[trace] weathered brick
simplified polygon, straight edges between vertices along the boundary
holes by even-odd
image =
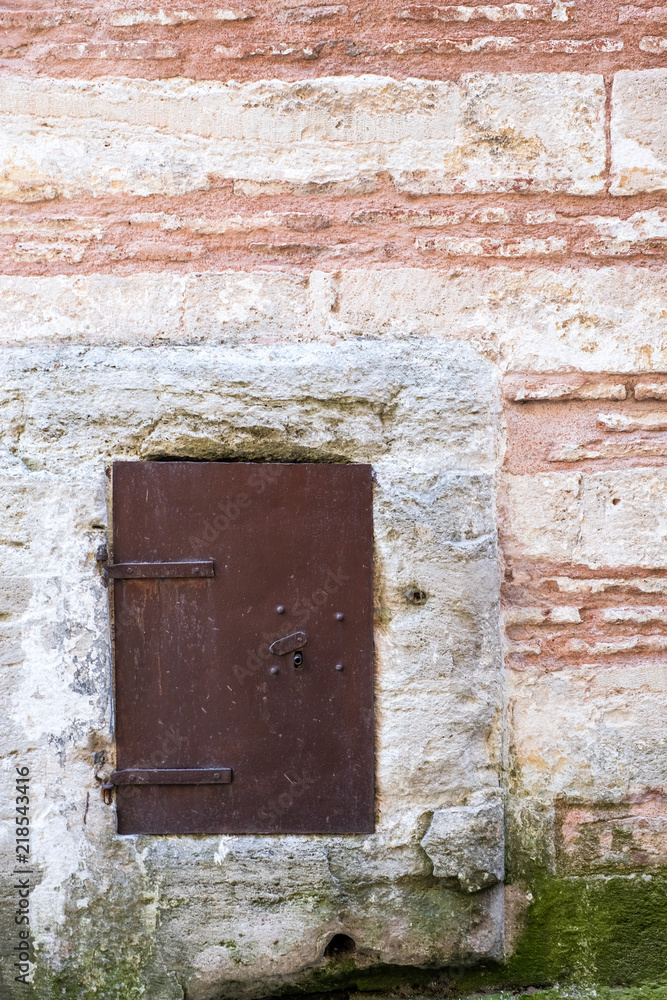
[[[26,241],[18,242],[11,252],[11,256],[16,260],[22,262],[51,261],[61,261],[69,263],[77,263],[81,261],[84,255],[86,248],[85,242],[78,242],[58,240],[50,242]]]
[[[603,619],[605,623],[622,623],[629,622],[637,624],[658,623],[663,624],[667,624],[667,607],[661,606],[652,606],[648,607],[618,607],[606,609],[603,613]]]
[[[357,226],[365,226],[395,224],[403,224],[416,228],[439,228],[459,224],[465,217],[465,213],[453,210],[433,211],[422,211],[415,209],[366,209],[355,212],[350,218],[350,224]]]
[[[622,39],[603,37],[584,39],[572,39],[568,38],[535,40],[522,39],[510,36],[477,36],[469,38],[448,38],[426,39],[414,41],[401,40],[387,43],[377,47],[366,45],[363,50],[363,54],[373,54],[377,52],[399,56],[404,55],[429,54],[440,55],[488,53],[525,53],[546,54],[609,53],[622,51],[624,44]]]
[[[246,45],[216,45],[214,49],[215,54],[224,59],[245,59],[261,57],[280,57],[285,58],[290,57],[296,60],[310,60],[319,58],[320,50],[317,46],[304,45],[298,42],[275,42],[265,45],[250,44]]]
[[[662,431],[667,430],[667,414],[658,411],[641,414],[633,414],[624,412],[606,413],[600,413],[596,421],[597,425],[609,433],[627,433],[635,431]]]
[[[640,7],[630,5],[620,7],[618,17],[619,23],[667,23],[667,7],[662,6],[646,7]]]
[[[234,232],[251,232],[260,230],[284,228],[301,232],[316,231],[328,228],[331,224],[330,218],[320,214],[300,212],[277,213],[268,211],[260,215],[238,215],[216,218],[178,216],[165,213],[135,213],[129,220],[132,225],[158,226],[163,231],[189,230],[198,235],[213,235]],[[0,220],[0,232],[2,232],[2,224]]]
[[[26,43],[25,45],[13,46],[9,46],[0,48],[0,58],[5,59],[18,59],[28,55],[29,51],[29,47]]]
[[[570,9],[574,7],[574,2],[547,2],[543,3],[512,3],[501,5],[450,5],[446,6],[424,5],[412,5],[397,13],[397,19],[403,20],[457,22],[466,22],[474,20],[503,21],[545,21],[549,20],[568,21]]]
[[[171,43],[145,40],[127,41],[55,43],[44,45],[36,45],[30,48],[29,57],[35,59],[40,58],[70,60],[88,59],[113,60],[173,59],[181,56],[181,50]]]
[[[92,26],[98,24],[99,19],[98,14],[91,10],[78,10],[74,9],[67,11],[46,11],[32,10],[0,11],[0,29],[26,28],[37,30],[45,30],[65,24],[74,24]]]
[[[598,37],[587,39],[554,39],[540,40],[529,43],[529,50],[536,53],[550,54],[605,53],[621,52],[624,47],[623,39],[610,37]]]
[[[578,221],[579,225],[589,225],[599,233],[599,237],[590,239],[585,243],[585,251],[594,256],[623,256],[639,254],[650,255],[663,252],[667,247],[667,214],[664,209],[657,208],[634,213],[627,218],[591,216],[583,217]]]
[[[111,25],[115,27],[129,27],[144,24],[151,24],[176,26],[186,23],[196,22],[200,19],[194,11],[162,9],[155,11],[143,9],[132,9],[130,10],[116,10],[111,13],[109,20]]]
[[[566,378],[559,376],[529,376],[511,375],[503,381],[503,395],[514,402],[558,400],[566,401],[575,400],[625,400],[627,396],[625,383],[610,379],[591,379],[583,375]]]
[[[466,39],[454,38],[423,39],[414,41],[402,40],[390,42],[374,47],[367,46],[366,51],[370,53],[376,52],[386,55],[394,56],[432,54],[438,55],[488,53],[505,53],[518,52],[526,45],[517,38],[509,36],[477,36]]]
[[[667,635],[634,635],[620,638],[613,640],[590,643],[575,639],[570,642],[569,647],[571,652],[596,657],[600,656],[604,657],[633,652],[663,652],[667,650]]]
[[[253,19],[256,15],[252,10],[239,8],[235,9],[229,8],[212,9],[208,8],[176,9],[167,9],[161,8],[157,10],[138,8],[137,9],[117,10],[113,11],[110,16],[110,25],[117,27],[129,27],[144,24],[152,24],[174,26],[201,21],[241,21]]]
[[[559,237],[550,237],[543,239],[525,237],[507,241],[496,240],[484,237],[457,238],[442,236],[444,237],[418,238],[414,244],[424,252],[438,252],[446,256],[461,256],[532,257],[565,253],[568,241]]]
[[[639,47],[642,51],[658,55],[667,51],[667,38],[663,37],[649,36],[643,36],[639,43]]]
[[[573,606],[565,606],[561,605],[554,607],[515,607],[507,609],[504,614],[505,627],[530,625],[581,624],[580,608]]]
[[[286,7],[278,14],[278,20],[285,23],[300,24],[311,24],[331,19],[344,14],[348,11],[348,6],[344,4],[329,4],[327,5],[315,5],[311,6],[305,5]]]
[[[667,380],[657,378],[646,378],[638,381],[634,388],[634,395],[637,400],[667,400]]]
[[[663,595],[667,594],[667,577],[645,577],[622,576],[611,578],[586,578],[558,577],[541,581],[547,584],[554,584],[561,593],[591,594],[595,595],[603,593],[627,593],[654,594]]]

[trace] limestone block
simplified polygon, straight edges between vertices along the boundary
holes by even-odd
[[[94,274],[82,276],[22,277],[0,275],[0,344],[41,343],[126,344],[222,342],[226,344],[325,341],[362,336],[400,339],[414,335],[469,341],[505,371],[564,372],[634,372],[667,369],[667,321],[664,314],[667,279],[661,272],[626,264],[614,267],[517,270],[504,267],[446,272],[414,268],[346,269],[335,275],[316,270],[304,275],[280,271],[228,271],[197,274],[137,273],[127,276]]]
[[[585,248],[592,256],[621,256],[641,253],[647,255],[658,254],[664,249],[667,238],[667,214],[664,209],[656,208],[637,212],[624,219],[613,216],[591,216],[580,219],[579,225],[591,225],[600,235],[587,241]]]
[[[303,185],[359,182],[387,171],[398,189],[412,194],[536,190],[589,194],[602,190],[605,149],[603,124],[604,90],[602,77],[574,73],[471,74],[456,82],[367,76],[322,78],[298,83],[271,81],[244,84],[211,82],[104,79],[93,81],[4,78],[0,84],[0,113],[3,141],[0,147],[0,197],[21,201],[108,194],[173,195],[208,188],[211,178],[229,178],[240,182]]]
[[[612,146],[611,193],[617,195],[628,195],[663,190],[667,185],[667,119],[665,112],[667,97],[667,69],[652,69],[640,71],[623,70],[615,74],[612,96],[611,137]]]
[[[512,755],[523,794],[535,800],[563,796],[576,801],[621,801],[634,790],[644,787],[662,788],[663,749],[666,737],[667,679],[664,656],[630,665],[621,656],[618,665],[591,662],[565,670],[540,675],[518,671],[510,671],[509,705],[513,722]]]
[[[544,473],[520,476],[506,475],[504,479],[501,516],[508,552],[518,558],[522,556],[581,564],[596,568],[607,566],[644,566],[648,568],[664,568],[667,564],[667,476],[664,469],[635,468],[631,470],[614,470],[586,473]]]
[[[295,341],[307,333],[311,310],[317,317],[320,297],[327,302],[327,288],[323,288],[313,301],[307,277],[285,273],[248,273],[228,271],[221,273],[190,275],[139,273],[124,277],[95,274],[76,278],[61,276],[44,279],[0,276],[0,309],[6,332],[5,343],[28,341],[107,343],[195,342],[215,336],[219,338],[227,330],[232,343],[243,336],[266,341],[279,335]]]
[[[376,331],[397,336],[428,333],[469,339],[507,371],[583,371],[594,372],[650,370],[667,367],[665,304],[667,283],[661,273],[626,265],[620,267],[513,270],[502,267],[441,273],[410,268],[386,270],[343,270],[335,284],[336,308],[332,330],[360,334]]]
[[[70,346],[58,359],[48,348],[41,349],[44,362],[29,374],[24,369],[28,355],[16,350],[6,356],[4,427],[23,441],[17,451],[39,447],[44,461],[69,464],[79,448],[88,456],[109,456],[109,429],[91,419],[91,398],[113,405],[118,443],[143,457],[266,458],[289,460],[314,455],[377,461],[380,480],[398,466],[428,475],[419,483],[403,484],[418,510],[425,502],[418,495],[433,488],[443,470],[490,471],[493,467],[495,420],[481,416],[497,410],[498,393],[491,367],[467,344],[449,345],[439,372],[430,352],[410,352],[406,345],[392,345],[389,352],[379,344],[342,343],[335,348],[318,344],[231,348],[170,348],[118,349],[110,367],[104,348],[79,353]],[[54,413],[49,402],[54,372],[61,381],[72,362],[78,370]],[[294,403],[286,404],[276,385],[291,399],[294,385],[310,386]],[[388,417],[405,431],[388,433]],[[413,445],[417,436],[423,444],[423,458]],[[297,406],[298,418],[289,415],[292,404]],[[471,527],[461,526],[461,542]],[[120,384],[115,366],[124,370]],[[333,367],[328,360],[334,355],[339,359]]]
[[[501,881],[504,876],[503,804],[498,800],[474,805],[462,806],[436,811],[427,832],[421,841],[421,845],[433,863],[433,875],[458,884],[463,891],[473,893]]]
[[[505,550],[515,558],[527,557],[552,559],[563,563],[571,560],[581,527],[581,477],[577,474],[542,474],[520,476],[504,475],[502,483],[502,492],[499,502],[500,519]]]

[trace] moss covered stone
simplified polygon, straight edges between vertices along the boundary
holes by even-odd
[[[518,984],[537,985],[557,982],[594,983],[612,986],[637,985],[667,978],[667,875],[602,876],[546,879],[532,888],[533,900],[526,929],[515,954],[508,964],[504,975]]]

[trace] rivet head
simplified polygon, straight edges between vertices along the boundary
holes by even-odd
[[[280,605],[276,607],[276,610],[278,614],[282,614],[286,611],[285,610],[284,606]]]
[[[344,619],[344,615],[342,612],[338,612],[335,616],[337,621],[343,621]]]
[[[335,668],[337,671],[341,671],[344,669],[344,665],[341,663],[337,663]]]
[[[270,669],[270,674],[275,675],[279,673],[279,667],[273,665]]]

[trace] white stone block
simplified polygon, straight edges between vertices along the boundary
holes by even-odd
[[[0,344],[43,343],[126,344],[223,342],[227,344],[317,341],[362,336],[402,338],[413,335],[468,341],[505,371],[566,372],[561,391],[569,392],[573,368],[586,372],[634,372],[667,369],[667,320],[664,309],[667,279],[661,272],[630,265],[598,268],[516,269],[504,267],[446,272],[413,268],[351,269],[332,274],[316,270],[307,275],[278,271],[231,271],[184,274],[139,272],[127,276],[94,274],[78,276],[28,277],[0,275]],[[619,381],[593,379],[591,393],[614,398]]]
[[[612,182],[611,193],[615,195],[628,195],[664,190],[667,186],[667,69],[658,68],[649,70],[625,70],[615,73],[612,94],[611,136],[612,161],[611,172]]]
[[[585,473],[542,473],[519,476],[505,475],[501,505],[504,531],[507,538],[507,550],[517,558],[526,557],[582,564],[592,568],[633,566],[667,568],[667,469],[635,468]]]
[[[387,172],[399,190],[416,194],[441,192],[544,191],[591,194],[602,190],[605,161],[603,79],[597,75],[536,73],[532,74],[469,74],[457,82],[371,76],[322,78],[305,82],[263,81],[245,84],[172,80],[154,81],[104,78],[93,81],[5,78],[0,82],[0,197],[21,201],[88,195],[175,195],[208,187],[211,176],[252,183],[317,184],[358,181]]]

